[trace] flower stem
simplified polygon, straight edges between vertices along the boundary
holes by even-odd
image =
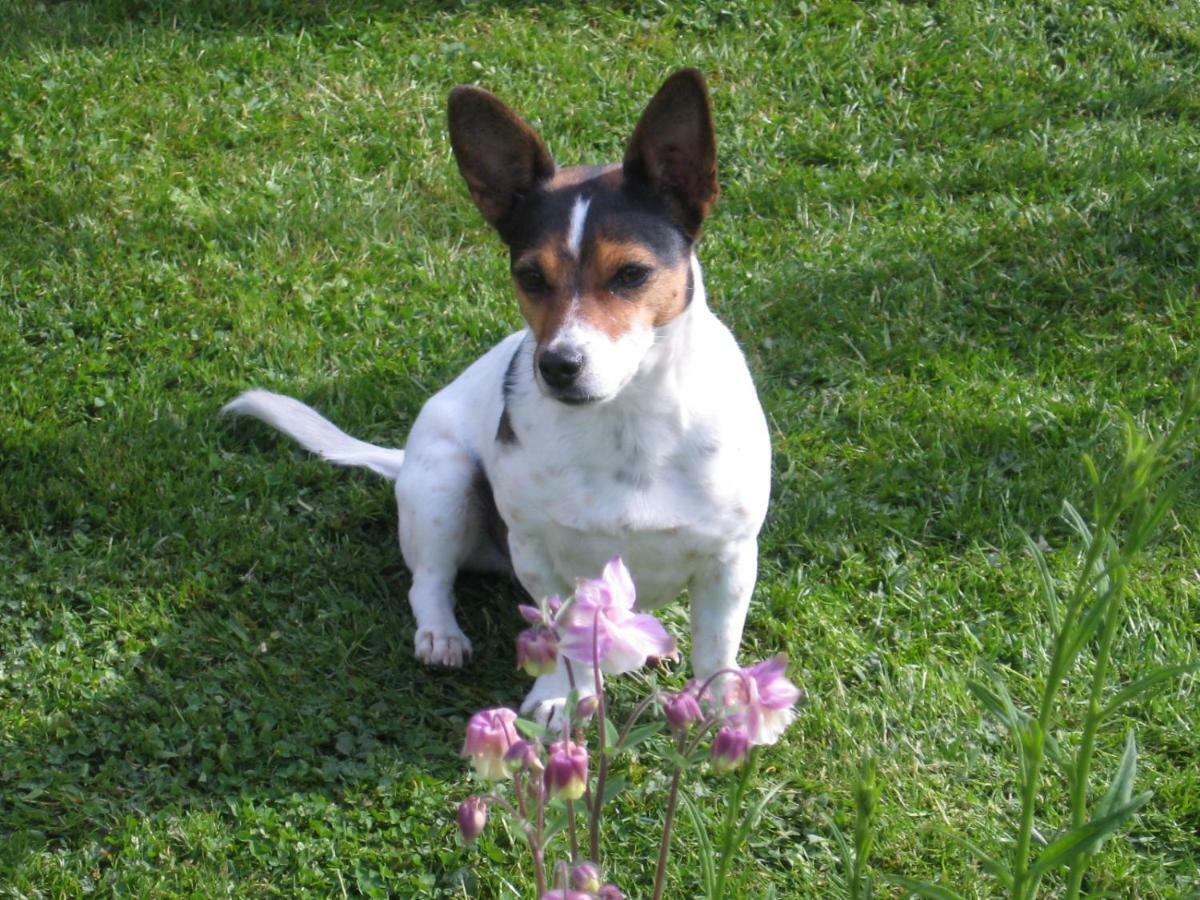
[[[536,879],[539,896],[545,892],[546,888],[544,864],[544,855],[541,849],[542,811],[540,806],[536,826],[525,816],[523,805],[520,814],[502,797],[496,794],[488,794],[480,798],[490,805],[494,804],[502,808],[511,816],[519,821],[534,862]]]
[[[600,836],[601,818],[608,767],[608,760],[606,750],[607,710],[603,688],[603,677],[600,666],[598,647],[598,627],[599,611],[597,611],[592,631],[593,643],[593,654],[592,658],[595,694],[597,701],[596,713],[598,756],[596,787],[591,803],[589,827],[589,860],[600,867]]]
[[[579,846],[577,832],[577,826],[573,800],[567,799],[565,803],[568,826],[571,857],[573,863],[578,861],[579,857]]]
[[[661,900],[665,884],[665,878],[674,818],[683,768],[681,763],[677,763],[674,768],[668,799],[658,857],[657,862],[652,900]],[[687,735],[680,735],[677,741],[677,751],[682,754]]]
[[[757,748],[752,748],[745,764],[744,764],[733,795],[727,808],[723,826],[721,854],[716,875],[713,900],[723,900],[727,873],[734,849],[737,816],[756,765],[757,757]]]
[[[1071,787],[1071,828],[1081,828],[1085,823],[1087,812],[1087,790],[1096,736],[1102,716],[1104,686],[1107,676],[1110,657],[1119,619],[1118,614],[1120,598],[1126,582],[1124,569],[1118,569],[1113,575],[1113,600],[1108,611],[1095,661],[1088,708],[1084,723],[1080,746],[1076,756]],[[1080,854],[1070,865],[1066,897],[1071,900],[1078,897],[1090,854]]]

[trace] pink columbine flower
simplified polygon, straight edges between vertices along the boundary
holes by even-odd
[[[597,896],[598,900],[625,900],[623,893],[613,884],[607,884],[599,889]]]
[[[482,832],[486,824],[488,815],[488,807],[486,801],[477,796],[472,796],[463,801],[459,806],[457,814],[457,822],[459,830],[465,842],[469,844],[474,842]]]
[[[680,734],[687,731],[692,723],[701,718],[703,714],[694,690],[687,689],[668,697],[664,704],[664,712],[671,731]]]
[[[558,639],[554,630],[543,625],[537,625],[523,631],[517,637],[517,665],[531,676],[535,677],[554,672],[557,664]]]
[[[743,729],[724,725],[718,732],[710,748],[710,761],[713,769],[720,773],[728,772],[738,767],[748,754],[751,743],[750,735]]]
[[[580,580],[572,604],[566,608],[559,622],[563,632],[558,650],[569,659],[588,664],[598,661],[601,669],[608,674],[621,674],[638,669],[652,656],[668,656],[676,652],[676,642],[653,616],[633,612],[635,597],[634,585],[628,569],[618,556],[607,564],[600,579]]]
[[[579,799],[585,793],[588,770],[588,754],[585,747],[568,739],[551,744],[543,777],[546,790],[551,798],[561,798],[571,800]]]
[[[593,895],[585,892],[567,889],[555,889],[542,894],[539,900],[593,900]]]
[[[505,708],[495,708],[475,713],[468,722],[465,740],[461,755],[470,758],[478,774],[489,780],[498,780],[507,777],[508,771],[504,762],[504,757],[510,747],[519,740],[513,724],[517,717],[516,711]]]
[[[741,676],[729,676],[725,690],[725,702],[730,722],[745,729],[754,745],[774,744],[795,717],[794,705],[801,698],[801,692],[784,674],[788,660],[784,653],[742,670]]]

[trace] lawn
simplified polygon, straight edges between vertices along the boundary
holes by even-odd
[[[1192,3],[579,3],[164,0],[13,2],[0,38],[0,839],[0,896],[510,896],[530,875],[514,835],[494,825],[477,848],[463,848],[452,823],[455,804],[473,789],[457,754],[471,712],[520,699],[528,682],[513,670],[515,584],[464,578],[458,596],[478,657],[465,672],[427,672],[415,663],[391,490],[378,478],[321,464],[263,427],[219,419],[219,406],[249,385],[285,391],[317,406],[356,436],[398,446],[426,396],[519,323],[502,250],[471,204],[450,157],[443,102],[455,83],[481,82],[529,116],[561,163],[615,161],[645,101],[671,69],[695,64],[710,76],[724,187],[701,248],[711,303],[745,348],[772,428],[775,476],[744,656],[786,651],[810,701],[783,741],[763,756],[767,778],[791,778],[742,858],[751,896],[830,897],[841,869],[833,831],[852,827],[854,774],[865,755],[878,757],[883,790],[873,870],[952,884],[967,896],[991,894],[979,870],[939,829],[947,824],[990,847],[1017,813],[1010,745],[965,687],[993,667],[1028,707],[1046,662],[1048,628],[1024,534],[1041,544],[1056,575],[1070,576],[1080,548],[1059,514],[1064,498],[1087,508],[1086,452],[1105,465],[1119,451],[1121,410],[1152,432],[1168,423],[1200,358],[1200,13]],[[1137,787],[1155,796],[1123,836],[1104,845],[1084,886],[1095,895],[1170,897],[1200,893],[1200,685],[1185,675],[1101,733],[1096,766],[1106,779],[1132,726],[1141,746]],[[1114,685],[1150,666],[1200,658],[1200,491],[1188,485],[1139,569],[1115,655]],[[609,839],[611,874],[634,897],[648,894],[665,774],[638,761]],[[694,896],[696,840],[684,826],[668,897]],[[1062,824],[1066,785],[1053,769],[1038,824],[1047,835]],[[726,782],[706,776],[694,796],[716,817]],[[1064,708],[1060,741],[1071,743],[1084,695],[1076,687]],[[618,706],[642,690],[636,680],[617,690]]]

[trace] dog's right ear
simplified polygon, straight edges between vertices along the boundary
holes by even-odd
[[[488,92],[475,86],[458,86],[450,92],[448,104],[448,121],[452,147],[460,171],[469,188],[473,200],[487,221],[498,229],[520,200],[541,182],[554,176],[555,166],[544,143],[535,131],[505,104]]]

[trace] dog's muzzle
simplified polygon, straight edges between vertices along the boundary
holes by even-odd
[[[568,393],[570,388],[575,384],[584,368],[585,358],[581,352],[570,347],[559,350],[548,349],[542,353],[538,362],[538,369],[545,384],[559,394]]]

